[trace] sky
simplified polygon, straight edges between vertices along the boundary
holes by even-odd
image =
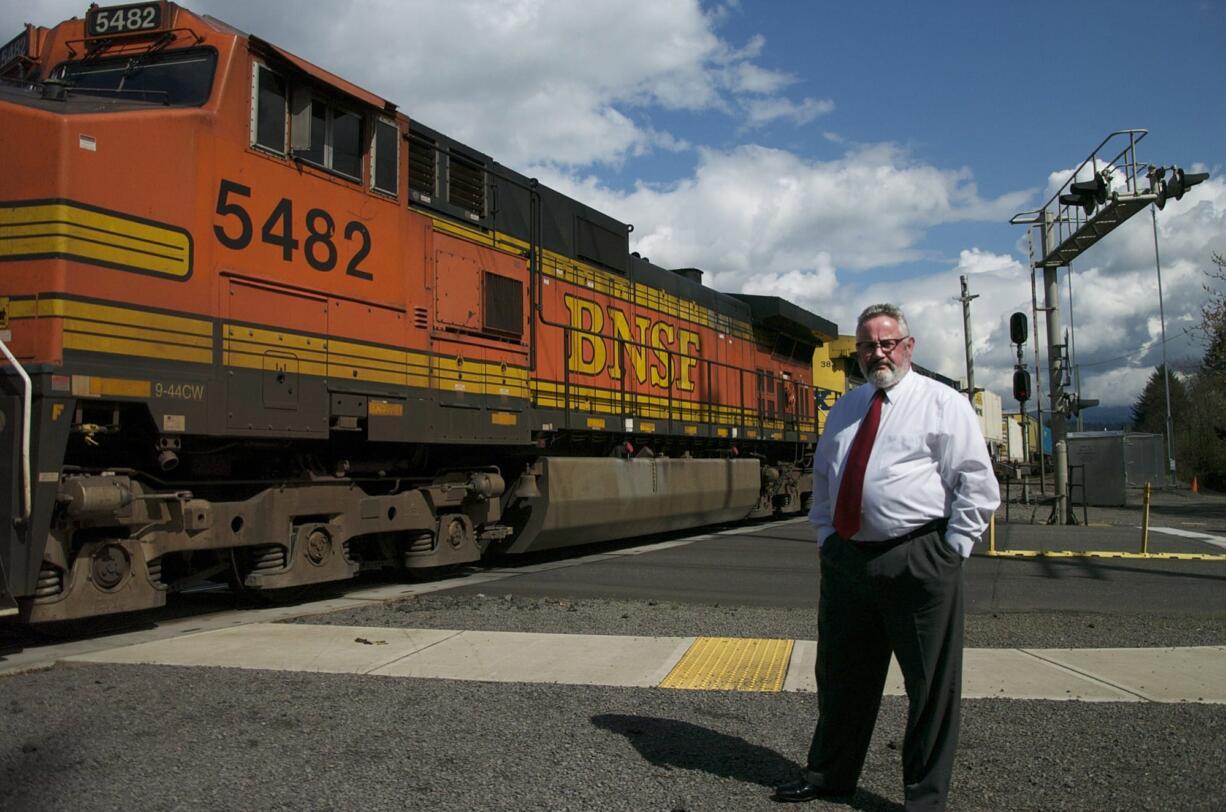
[[[852,331],[860,309],[885,300],[903,306],[916,341],[915,361],[953,378],[967,377],[959,277],[969,277],[975,385],[1000,393],[1008,410],[1016,351],[1009,343],[1009,314],[1032,306],[1026,227],[1008,224],[1013,214],[1039,209],[1077,166],[1114,130],[1147,129],[1136,150],[1139,162],[1210,172],[1212,177],[1156,214],[1168,358],[1174,370],[1193,370],[1204,351],[1196,328],[1213,255],[1226,249],[1226,0],[1031,2],[829,2],[825,0],[367,0],[296,2],[202,0],[183,4],[257,35],[397,103],[402,112],[633,226],[632,247],[662,267],[700,267],[714,289],[781,296]],[[1071,327],[1082,395],[1112,407],[1132,404],[1163,355],[1153,221],[1146,209],[1071,263],[1072,319],[1067,274],[1060,271],[1061,321]],[[26,22],[48,25],[86,10],[87,2],[0,0],[0,41]]]

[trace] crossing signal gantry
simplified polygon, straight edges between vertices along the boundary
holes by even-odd
[[[1067,495],[1067,443],[1065,419],[1098,402],[1065,393],[1066,358],[1062,350],[1057,271],[1150,204],[1161,210],[1170,199],[1180,200],[1187,189],[1210,178],[1207,172],[1188,173],[1176,166],[1143,164],[1137,160],[1136,145],[1148,134],[1146,129],[1127,129],[1110,133],[1086,158],[1041,209],[1017,214],[1009,221],[1039,230],[1042,255],[1033,261],[1033,269],[1043,268],[1044,275],[1051,410],[1050,414],[1057,503],[1052,518],[1061,525],[1070,520]],[[1015,394],[1029,394],[1028,381],[1015,377]]]

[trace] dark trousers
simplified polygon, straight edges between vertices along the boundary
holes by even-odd
[[[833,535],[822,544],[816,671],[819,717],[808,757],[806,777],[812,782],[836,791],[853,790],[859,778],[879,709],[891,654],[897,656],[910,704],[902,752],[906,810],[939,810],[945,807],[959,734],[963,637],[962,556],[945,542],[939,529],[897,544],[862,545]]]

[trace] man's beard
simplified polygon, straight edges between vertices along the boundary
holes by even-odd
[[[861,369],[865,374],[866,379],[879,388],[889,388],[898,382],[905,370],[901,370],[895,365],[888,361],[884,361],[872,369]]]

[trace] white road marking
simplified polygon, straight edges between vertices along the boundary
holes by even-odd
[[[733,535],[748,534],[777,527],[803,522],[807,521],[807,517],[798,517],[767,523],[733,528],[721,531],[717,531],[716,535]]]
[[[1226,550],[1226,538],[1205,533],[1194,531],[1185,530],[1180,528],[1160,527],[1152,526],[1148,529],[1152,532],[1158,532],[1195,540],[1221,548]]]

